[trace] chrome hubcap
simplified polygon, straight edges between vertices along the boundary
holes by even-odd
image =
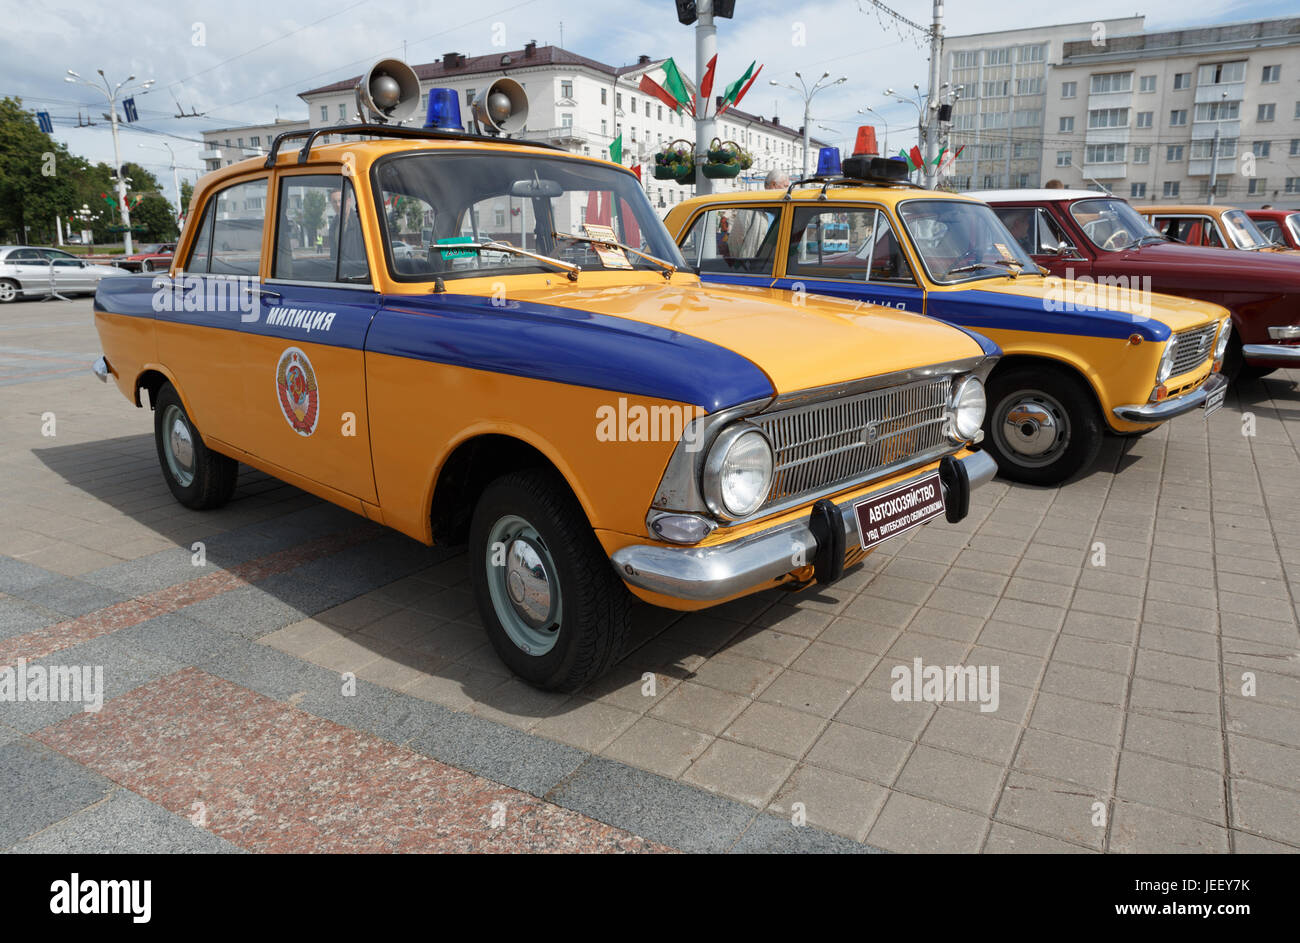
[[[499,519],[491,528],[486,552],[487,582],[495,613],[512,642],[529,655],[543,656],[554,647],[559,635],[561,619],[561,597],[553,559],[537,531],[525,519],[511,515]]]
[[[996,411],[993,431],[1004,454],[1020,464],[1030,467],[1040,467],[1056,460],[1068,445],[1070,432],[1068,414],[1064,408],[1054,397],[1037,390],[1025,390],[1014,393],[1003,400]]]
[[[0,301],[8,302],[16,296],[16,289],[11,283],[5,282],[0,282]]]
[[[163,419],[163,441],[164,451],[170,473],[182,487],[187,487],[194,481],[194,446],[192,432],[180,408],[174,405],[167,407]]]

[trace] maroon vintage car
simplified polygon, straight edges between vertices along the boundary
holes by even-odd
[[[169,243],[162,244],[147,244],[139,246],[139,251],[129,256],[125,256],[117,261],[118,267],[135,272],[165,271],[169,268],[175,249],[175,244]]]
[[[1223,368],[1228,377],[1256,378],[1283,367],[1300,367],[1300,255],[1288,253],[1252,253],[1179,244],[1154,229],[1127,201],[1098,191],[1054,189],[972,191],[966,194],[989,203],[1036,263],[1061,278],[1125,279],[1118,284],[1145,288],[1148,276],[1150,291],[1196,298],[1223,305],[1233,312],[1234,335]]]
[[[1275,242],[1293,249],[1300,249],[1300,210],[1259,209],[1257,210],[1246,210],[1247,214],[1261,231]]]

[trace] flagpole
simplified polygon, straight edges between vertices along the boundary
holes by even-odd
[[[698,0],[696,7],[698,18],[696,25],[696,86],[697,98],[695,122],[696,126],[695,159],[696,175],[694,192],[698,195],[713,193],[712,180],[704,176],[701,169],[707,160],[707,151],[715,133],[716,119],[710,116],[710,102],[703,96],[704,81],[709,63],[716,54],[716,31],[713,12],[713,0]]]

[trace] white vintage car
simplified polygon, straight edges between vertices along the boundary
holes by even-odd
[[[93,294],[102,278],[120,276],[128,273],[113,266],[86,262],[71,254],[55,248],[24,246],[1,246],[0,251],[0,303],[8,303],[22,297],[36,297],[48,295],[55,291],[62,295]]]

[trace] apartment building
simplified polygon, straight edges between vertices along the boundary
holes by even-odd
[[[1209,199],[1212,177],[1216,200],[1250,207],[1270,203],[1300,206],[1300,17],[1163,31],[1145,32],[1143,16],[946,38],[942,74],[959,92],[948,142],[951,148],[967,145],[954,167],[956,188],[1035,187],[1056,179],[1068,187],[1091,187],[1140,201],[1197,202]]]
[[[1051,151],[1046,122],[1053,64],[1060,62],[1065,44],[1142,30],[1144,18],[1136,17],[1027,28],[945,37],[940,81],[950,83],[955,99],[953,119],[946,142],[951,150],[966,146],[955,162],[953,185],[958,189],[1039,186],[1053,176],[1044,169],[1045,151]]]
[[[1121,196],[1151,202],[1202,202],[1209,198],[1212,178],[1217,201],[1251,207],[1269,203],[1300,205],[1300,17],[1115,37],[1101,48],[1080,42],[1067,42],[1053,71],[1048,105],[1044,168],[1068,185],[1100,185]]]

